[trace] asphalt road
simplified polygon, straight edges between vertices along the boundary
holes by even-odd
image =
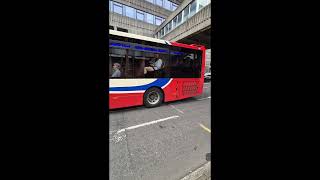
[[[110,180],[178,180],[207,162],[207,158],[211,150],[210,132],[211,128],[211,99],[211,86],[209,82],[204,85],[204,93],[200,96],[196,97],[174,102],[166,103],[159,107],[153,108],[146,108],[142,106],[117,110],[110,111],[109,120],[110,127],[109,132],[109,156]]]

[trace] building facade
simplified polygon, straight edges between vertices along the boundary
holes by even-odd
[[[154,33],[154,37],[157,38],[162,39],[166,37],[166,35],[173,31],[175,29],[184,24],[187,20],[191,19],[191,18],[205,7],[211,3],[211,0],[184,0],[176,10],[169,15],[166,19],[161,25],[157,27]],[[168,40],[170,39],[165,39]]]
[[[199,22],[199,19],[193,20],[194,16],[199,12],[204,10],[208,11],[208,5],[211,5],[211,0],[140,0],[109,0],[109,29],[131,33],[160,39],[170,40],[173,39],[168,36],[169,35],[182,33],[189,30],[186,24],[193,24],[188,22],[189,19],[194,23]],[[211,58],[211,49],[206,50],[206,66],[207,72],[210,68]],[[204,17],[211,17],[211,13]],[[211,24],[211,19],[206,21],[210,22]]]
[[[131,33],[150,37],[154,37],[154,33],[157,27],[163,23],[168,16],[178,8],[182,0],[136,0],[109,0],[109,29]]]

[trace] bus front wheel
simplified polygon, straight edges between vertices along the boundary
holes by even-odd
[[[155,107],[160,105],[163,101],[163,94],[161,90],[157,88],[151,88],[147,90],[144,94],[144,105],[147,107]]]

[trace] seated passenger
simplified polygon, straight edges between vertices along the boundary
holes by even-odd
[[[121,70],[120,72],[121,65],[118,63],[114,63],[113,66],[113,70],[112,77],[121,77]]]
[[[162,68],[163,63],[162,59],[159,58],[159,54],[155,54],[155,58],[152,60],[151,61],[150,66],[146,67],[144,67],[144,74],[145,74],[149,71],[154,71],[158,70]]]

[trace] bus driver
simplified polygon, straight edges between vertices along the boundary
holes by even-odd
[[[155,57],[152,61],[151,59],[150,66],[144,68],[144,74],[145,74],[149,71],[155,71],[161,69],[163,63],[162,59],[159,58],[159,54],[155,54]]]

